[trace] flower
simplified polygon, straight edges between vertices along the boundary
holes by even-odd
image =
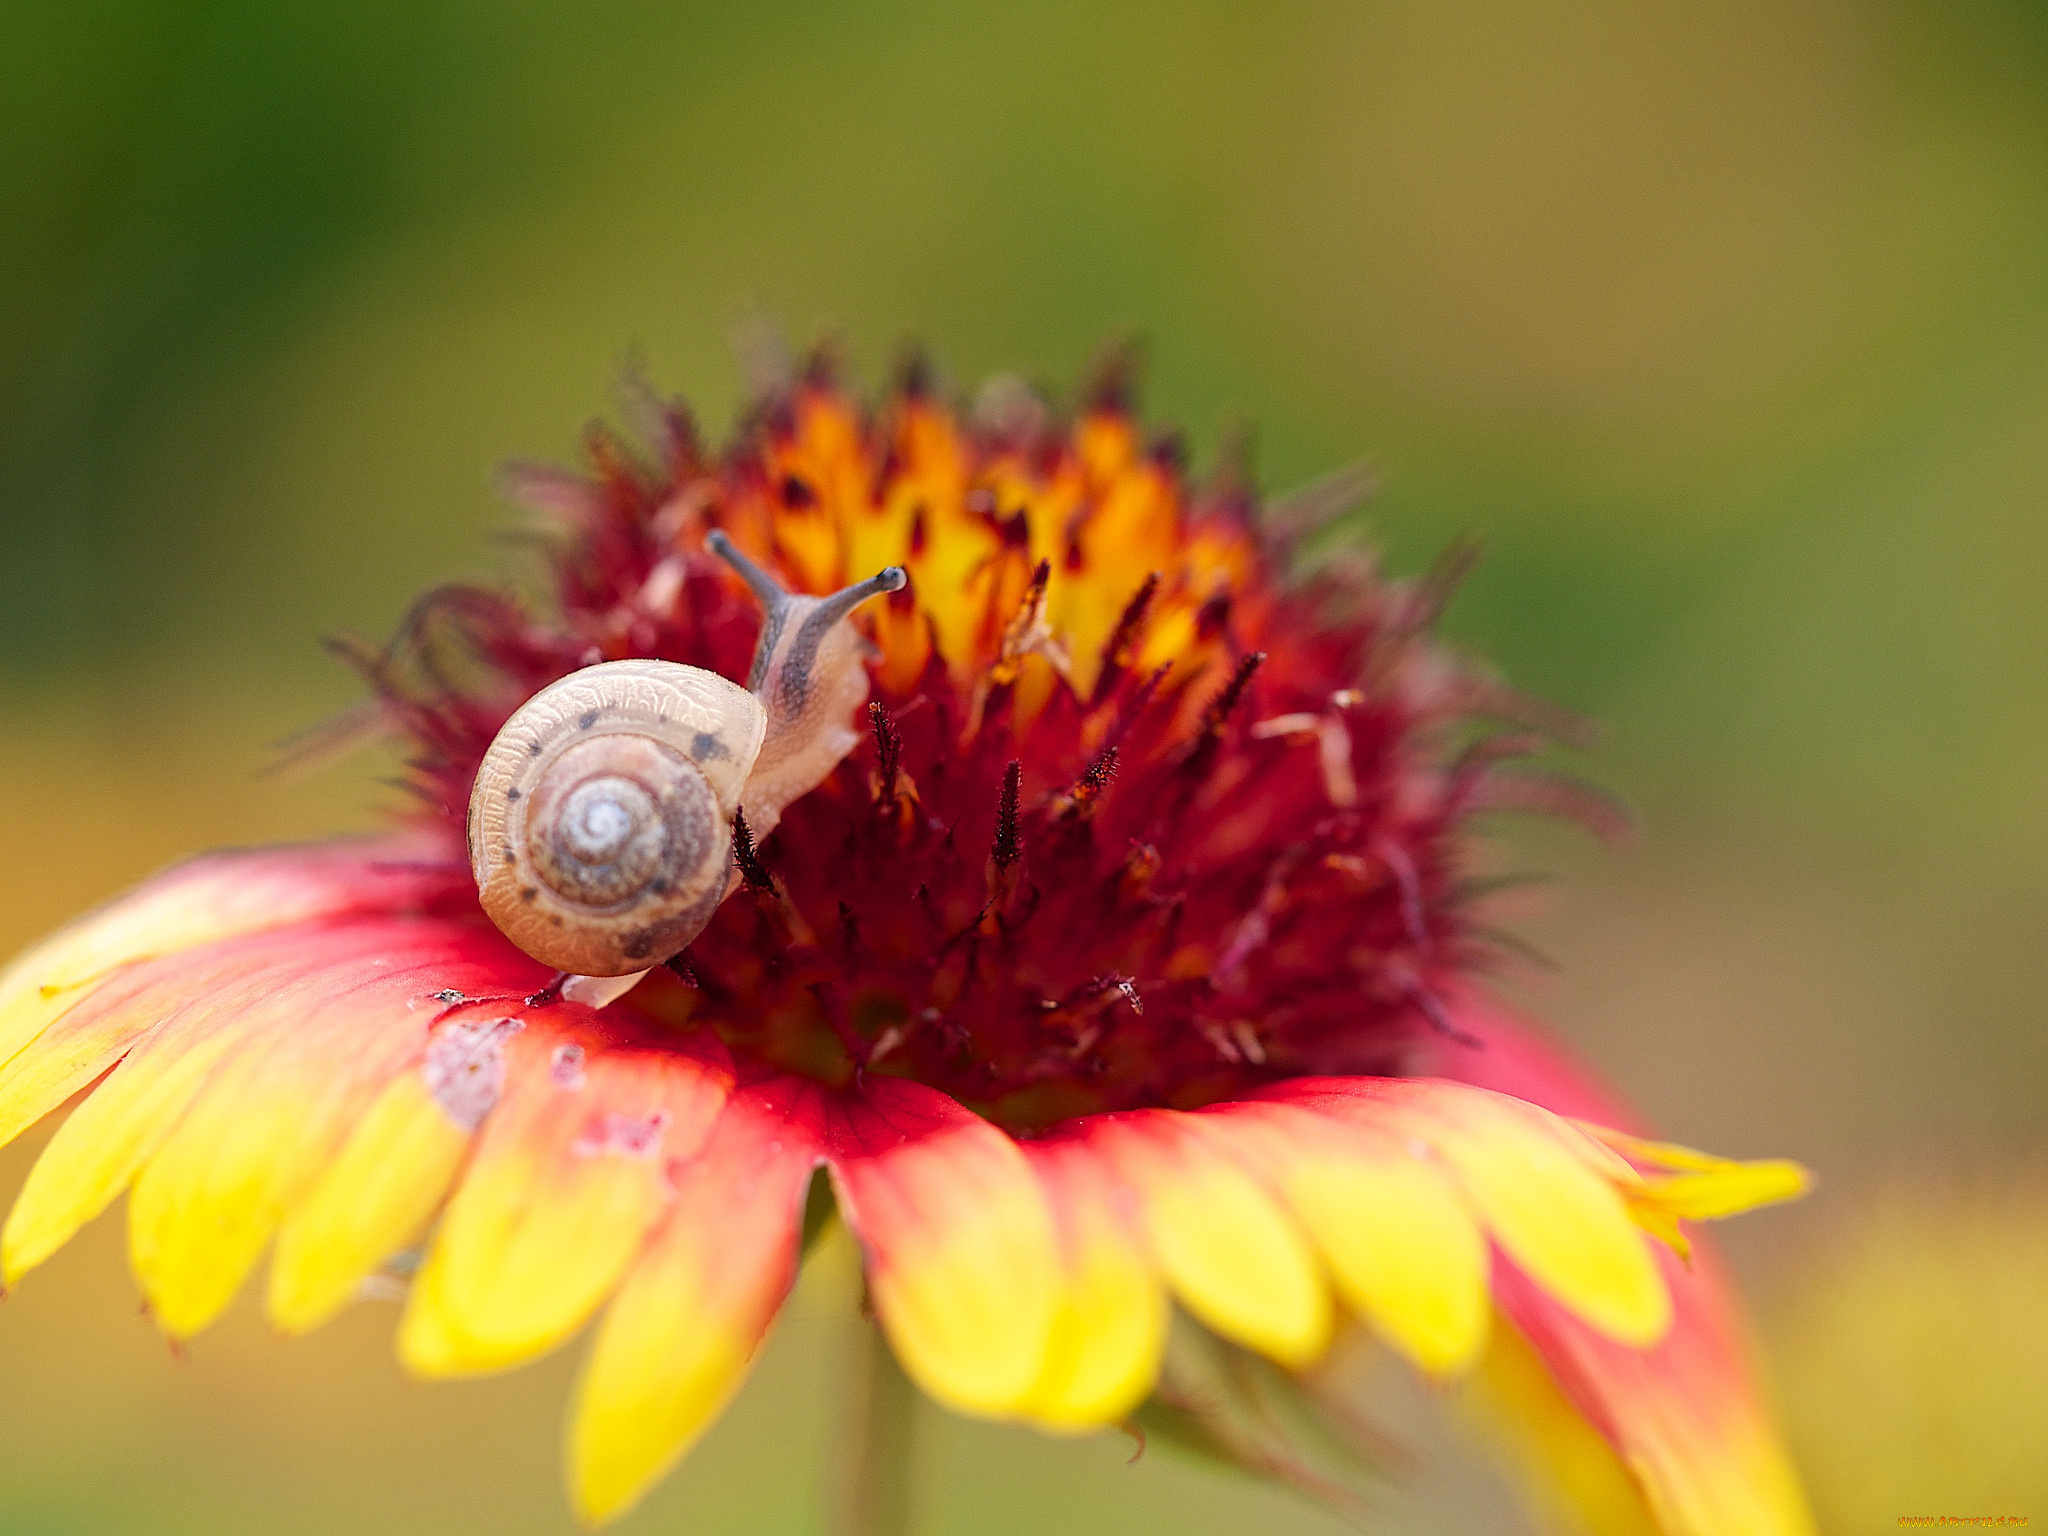
[[[389,838],[219,853],[182,865],[43,943],[0,977],[0,1138],[92,1088],[41,1154],[0,1235],[10,1285],[127,1189],[133,1266],[160,1328],[181,1340],[216,1318],[269,1247],[268,1314],[288,1334],[325,1322],[395,1255],[426,1239],[398,1330],[403,1362],[427,1377],[496,1371],[557,1347],[601,1311],[568,1430],[572,1501],[593,1522],[622,1512],[689,1446],[736,1387],[794,1278],[816,1169],[862,1248],[872,1309],[904,1369],[928,1395],[959,1410],[1075,1432],[1124,1420],[1158,1380],[1171,1301],[1217,1338],[1295,1370],[1312,1367],[1351,1318],[1433,1378],[1461,1377],[1519,1338],[1542,1364],[1516,1422],[1539,1436],[1563,1428],[1671,1533],[1800,1532],[1806,1517],[1751,1380],[1727,1283],[1681,1225],[1799,1192],[1791,1164],[1738,1164],[1643,1139],[1474,981],[1496,954],[1475,918],[1468,819],[1486,808],[1596,804],[1514,764],[1560,716],[1512,693],[1431,637],[1451,576],[1389,582],[1355,554],[1314,565],[1300,546],[1358,494],[1353,475],[1263,511],[1234,460],[1198,487],[1171,438],[1145,443],[1115,367],[1067,422],[1017,385],[994,386],[965,420],[914,369],[881,409],[866,415],[822,361],[759,405],[723,459],[705,454],[684,411],[639,393],[649,449],[594,431],[587,476],[521,470],[514,488],[545,513],[549,606],[464,586],[426,596],[388,650],[357,650],[378,723],[410,743],[417,812]],[[460,832],[486,750],[527,699],[591,664],[650,657],[743,678],[762,623],[756,596],[706,539],[813,593],[882,567],[867,663],[851,650],[814,730],[832,752],[758,847],[738,816],[706,924],[669,963],[612,984],[552,975],[484,917]]]

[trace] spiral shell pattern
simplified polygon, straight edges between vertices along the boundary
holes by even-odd
[[[767,717],[750,693],[716,673],[668,662],[629,660],[593,665],[540,690],[506,723],[483,760],[471,797],[468,826],[470,858],[484,908],[500,929],[527,954],[561,971],[590,976],[628,975],[675,955],[709,920],[728,889],[732,815],[762,744]]]

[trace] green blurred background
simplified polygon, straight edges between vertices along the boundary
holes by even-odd
[[[1370,455],[1387,487],[1363,524],[1403,570],[1466,530],[1491,546],[1450,623],[1519,682],[1598,715],[1610,730],[1590,769],[1638,808],[1644,835],[1619,856],[1558,834],[1520,833],[1520,856],[1566,878],[1521,921],[1560,966],[1519,986],[1678,1138],[1731,1153],[1799,1155],[1822,1172],[1822,1193],[1729,1233],[1763,1320],[1790,1426],[1829,1531],[1877,1530],[1902,1513],[2048,1514],[2048,1017],[2048,16],[2022,0],[1313,4],[756,6],[453,0],[0,0],[0,796],[8,806],[0,943],[6,949],[193,848],[363,823],[380,796],[363,764],[295,783],[255,776],[267,745],[353,696],[313,642],[324,630],[383,635],[420,586],[506,561],[490,469],[508,454],[565,457],[632,357],[722,431],[742,389],[727,338],[762,314],[799,339],[836,333],[866,378],[923,338],[959,383],[1015,368],[1059,386],[1113,333],[1150,340],[1150,407],[1209,446],[1227,422],[1252,422],[1270,487]],[[0,1532],[565,1532],[554,1445],[567,1359],[490,1383],[422,1388],[388,1364],[389,1308],[367,1307],[308,1343],[277,1345],[246,1308],[174,1364],[136,1309],[107,1220],[0,1311]],[[921,1426],[922,1532],[1344,1529],[1291,1497],[1106,1440],[1065,1445],[929,1413]],[[624,1532],[813,1530],[829,1466],[847,1287],[821,1271],[733,1414]],[[1397,1392],[1419,1464],[1379,1497],[1376,1524],[1413,1533],[1522,1529],[1506,1492]]]

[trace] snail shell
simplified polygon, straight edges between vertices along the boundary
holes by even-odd
[[[638,972],[675,954],[706,925],[729,888],[732,816],[763,746],[768,714],[755,696],[716,673],[669,662],[629,659],[584,668],[538,692],[512,716],[488,750],[474,783],[469,812],[469,852],[483,907],[506,936],[532,957],[572,975],[617,976]]]

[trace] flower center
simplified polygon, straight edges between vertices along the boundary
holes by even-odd
[[[1049,704],[1027,720],[1011,687],[886,696],[871,706],[868,739],[821,788],[792,806],[735,895],[685,955],[693,1018],[711,1021],[737,1053],[837,1081],[858,1070],[915,1076],[1020,1132],[1090,1109],[1205,1103],[1267,1078],[1311,1072],[1394,1072],[1426,1023],[1426,977],[1440,964],[1443,818],[1434,806],[1408,825],[1393,820],[1393,785],[1374,784],[1375,806],[1333,804],[1320,735],[1258,730],[1274,694],[1285,710],[1305,701],[1300,660],[1278,656],[1192,669],[1186,680],[1127,678],[1091,710]],[[1363,707],[1335,717],[1354,768],[1385,774],[1373,755],[1385,723]]]
[[[757,411],[739,444],[714,461],[672,414],[654,459],[600,437],[591,482],[536,484],[536,500],[569,516],[556,574],[557,621],[462,596],[446,612],[519,698],[596,659],[654,657],[744,678],[760,627],[758,604],[704,542],[714,528],[794,591],[831,592],[855,574],[901,565],[910,583],[860,613],[873,703],[832,774],[789,806],[760,849],[738,849],[744,882],[680,956],[622,1003],[686,1028],[713,1027],[738,1057],[835,1082],[872,1072],[917,1077],[1020,1133],[1088,1110],[1203,1103],[1288,1074],[1403,1071],[1427,1030],[1444,1027],[1437,991],[1484,952],[1459,906],[1459,823],[1483,791],[1493,756],[1443,750],[1473,703],[1507,698],[1429,640],[1442,588],[1388,583],[1364,559],[1307,582],[1285,574],[1290,544],[1350,493],[1257,521],[1241,483],[1192,488],[1175,453],[1146,449],[1121,399],[1109,395],[1068,423],[1014,401],[970,423],[913,387],[870,416],[825,381],[808,379]],[[549,857],[568,886],[626,890],[670,808],[644,805],[634,784],[579,784]],[[423,661],[417,695],[379,674],[424,721],[432,787],[458,806],[503,715],[454,698]]]

